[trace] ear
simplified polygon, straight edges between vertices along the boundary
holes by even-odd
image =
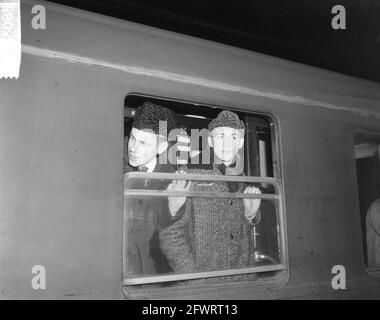
[[[241,149],[244,145],[244,137],[242,137],[239,139],[238,148],[239,149]]]
[[[213,138],[209,135],[207,139],[208,141],[208,145],[209,143],[210,148],[213,148]]]
[[[166,141],[160,141],[158,145],[157,152],[159,155],[166,151],[166,149],[167,149],[169,145],[168,146],[168,141],[164,140]]]

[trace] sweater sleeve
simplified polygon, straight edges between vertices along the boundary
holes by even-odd
[[[190,249],[189,238],[187,234],[188,228],[190,221],[190,216],[192,207],[190,198],[186,203],[186,208],[184,214],[176,221],[174,223],[159,231],[160,246],[162,251],[166,256],[170,265],[175,273],[183,273],[196,272],[195,262],[194,257]]]
[[[242,233],[241,254],[239,258],[239,266],[246,267],[252,266],[254,263],[254,257],[253,236],[252,238],[253,230],[253,226],[249,220],[245,217],[244,212],[244,205],[243,207],[243,211],[241,219],[242,227]]]

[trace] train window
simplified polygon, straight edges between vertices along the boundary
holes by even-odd
[[[358,186],[361,223],[364,255],[366,260],[365,262],[368,270],[380,269],[380,135],[378,135],[363,131],[357,131],[354,137],[356,166]]]
[[[127,291],[159,287],[160,289],[186,285],[196,286],[201,284],[281,279],[287,274],[287,261],[283,197],[277,138],[273,119],[267,115],[250,113],[224,108],[135,94],[126,96],[124,118],[124,204],[123,283]]]

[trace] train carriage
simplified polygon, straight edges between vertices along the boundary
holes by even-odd
[[[380,298],[380,266],[368,264],[366,238],[366,213],[371,202],[379,197],[380,89],[379,84],[211,42],[42,1],[28,1],[21,4],[22,40],[22,59],[19,79],[0,79],[0,299],[11,299],[251,299]],[[273,221],[266,224],[272,231],[257,260],[263,263],[242,270],[230,269],[201,274],[161,275],[130,277],[125,267],[128,259],[124,246],[128,238],[125,208],[130,196],[145,196],[124,186],[131,179],[174,179],[171,175],[123,175],[124,142],[136,104],[146,100],[168,105],[187,128],[193,128],[221,110],[233,110],[243,118],[247,126],[246,176],[235,179],[255,183],[267,190],[262,199],[272,205],[264,219],[273,214]],[[31,8],[41,3],[46,9],[47,25],[45,30],[33,30]],[[34,266],[43,266],[46,277],[46,289],[34,289]],[[345,288],[333,286],[337,270],[344,270]],[[191,284],[188,280],[218,277],[217,283]],[[149,190],[145,195],[155,197],[164,190]],[[245,280],[230,281],[235,275],[246,275]],[[270,234],[264,227],[260,234]],[[212,178],[188,177],[203,180]]]

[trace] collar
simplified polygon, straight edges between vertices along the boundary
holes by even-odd
[[[143,166],[147,167],[147,172],[153,172],[156,166],[157,162],[157,157],[155,157],[155,158]]]

